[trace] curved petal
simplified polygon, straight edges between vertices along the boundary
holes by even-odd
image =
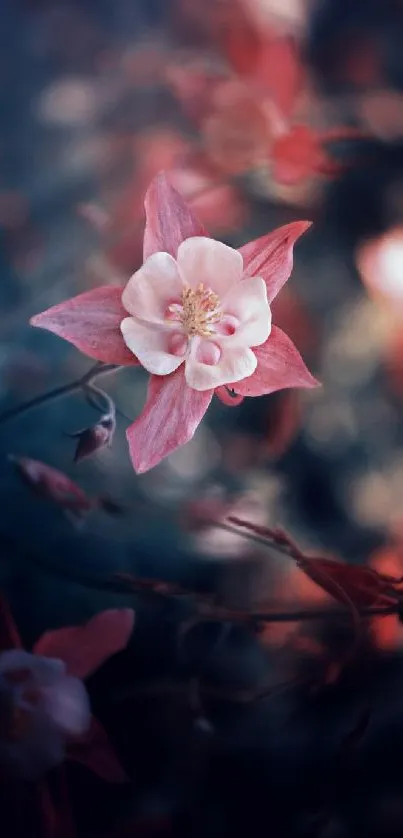
[[[275,298],[291,274],[293,263],[293,247],[300,236],[311,226],[311,222],[305,221],[298,221],[283,226],[261,237],[242,246],[239,251],[244,259],[244,277],[262,276],[267,286],[267,293],[269,304]]]
[[[44,708],[46,713],[59,730],[69,735],[81,735],[89,729],[91,720],[91,711],[88,693],[82,681],[75,677],[67,675],[60,679],[54,686],[43,691]]]
[[[127,436],[132,462],[137,473],[143,473],[152,468],[177,448],[189,441],[193,436],[211,401],[214,390],[198,392],[187,387],[182,367],[168,377],[152,376],[149,385],[147,402],[143,411],[136,421],[127,429]]]
[[[243,271],[243,259],[239,252],[221,242],[204,237],[193,237],[183,242],[178,249],[177,262],[184,279],[191,287],[196,288],[200,283],[215,292],[221,300],[232,286],[241,280]]]
[[[257,364],[256,356],[250,348],[242,346],[233,346],[226,348],[222,347],[222,353],[219,361],[214,364],[203,363],[196,358],[194,353],[185,361],[185,375],[188,386],[198,391],[203,391],[239,381],[252,375],[256,368]]]
[[[221,386],[215,389],[215,395],[219,398],[221,402],[227,406],[236,407],[244,401],[244,397],[235,393],[232,396],[228,388],[225,386]]]
[[[133,630],[135,615],[133,610],[128,607],[118,609],[108,609],[95,615],[85,625],[66,627],[45,632],[38,640],[34,647],[35,656],[57,657],[63,661],[69,674],[81,679],[88,677],[110,657],[126,648]]]
[[[184,360],[184,354],[174,354],[169,351],[169,341],[175,337],[171,330],[153,326],[141,322],[132,317],[126,317],[121,324],[121,330],[125,343],[138,358],[142,366],[150,373],[163,376],[171,373],[177,369]]]
[[[128,778],[116,755],[105,731],[101,725],[92,717],[89,731],[82,737],[69,743],[66,755],[68,759],[81,764],[107,782],[112,783],[121,783],[128,782]]]
[[[167,253],[159,252],[150,256],[143,265],[129,280],[122,294],[122,304],[129,314],[149,322],[163,322],[169,302],[179,302],[184,286],[175,259]]]
[[[208,234],[185,200],[169,183],[164,173],[160,173],[152,181],[147,191],[145,198],[146,224],[144,236],[143,251],[144,262],[153,253],[164,251],[176,258],[179,245],[186,239],[193,236],[207,236]]]
[[[16,625],[15,625],[11,610],[7,601],[4,596],[0,594],[0,655],[3,650],[7,650],[11,648],[21,648],[22,645]]]
[[[259,396],[287,388],[296,387],[302,387],[311,388],[319,386],[319,382],[312,376],[295,346],[289,337],[278,327],[274,326],[268,339],[262,346],[256,348],[257,368],[252,376],[237,383],[234,389],[242,396]]]
[[[120,329],[121,320],[127,315],[121,300],[123,288],[119,286],[102,286],[67,300],[31,318],[30,325],[45,329],[67,340],[88,356],[102,362],[123,365],[138,364],[137,360],[125,345]]]
[[[267,297],[267,289],[264,281],[260,276],[246,279],[232,288],[227,294],[222,302],[223,313],[232,315],[240,321],[240,325],[233,334],[225,337],[222,343],[226,345],[240,344],[251,347],[258,346],[266,341],[270,333],[271,327],[271,312]]]

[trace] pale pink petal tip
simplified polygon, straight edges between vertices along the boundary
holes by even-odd
[[[101,362],[122,365],[138,364],[137,359],[125,344],[120,329],[120,324],[127,313],[121,302],[123,287],[119,286],[101,286],[67,300],[44,311],[32,317],[29,323],[33,326],[45,329],[70,342],[84,354]]]
[[[167,252],[176,259],[178,249],[181,243],[188,238],[195,236],[208,236],[207,232],[186,201],[179,192],[172,187],[163,171],[152,180],[145,197],[146,225],[144,235],[143,253],[144,261],[152,254],[158,252]]]
[[[257,360],[257,368],[251,376],[235,384],[234,388],[241,396],[260,396],[284,389],[295,388],[314,388],[321,385],[316,378],[310,373],[297,349],[289,337],[278,327],[273,326],[268,340],[260,346],[254,349]]]
[[[244,276],[262,276],[267,286],[267,295],[270,303],[275,298],[290,276],[293,265],[293,248],[297,241],[313,224],[309,221],[296,221],[281,227],[261,237],[242,246],[239,251],[243,257],[244,263]]]

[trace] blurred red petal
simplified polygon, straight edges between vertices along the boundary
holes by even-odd
[[[258,366],[252,376],[234,384],[236,392],[245,396],[259,396],[283,389],[294,387],[312,388],[319,386],[319,382],[312,376],[295,346],[288,336],[277,327],[273,326],[268,340],[262,345],[253,349],[258,361]]]
[[[272,408],[269,417],[269,426],[265,446],[267,454],[271,457],[279,458],[286,452],[294,440],[300,426],[301,418],[301,403],[299,395],[294,389],[280,394],[279,395],[277,401]]]
[[[218,6],[218,17],[215,27],[215,35],[223,53],[235,71],[241,75],[251,75],[255,71],[262,47],[262,39],[257,28],[252,23],[249,17],[238,2],[232,2],[228,4],[222,4]]]
[[[31,318],[31,325],[48,330],[70,342],[82,352],[90,357],[103,362],[121,365],[138,364],[137,360],[124,343],[120,328],[121,322],[127,313],[121,304],[122,286],[101,286],[58,304]]]
[[[266,283],[269,303],[275,298],[291,274],[293,263],[293,246],[299,238],[312,224],[308,221],[298,221],[283,226],[261,237],[242,246],[239,250],[244,260],[244,277],[262,276]]]
[[[198,220],[185,200],[169,183],[165,174],[162,173],[155,177],[148,189],[145,197],[146,225],[144,236],[144,244],[143,255],[145,260],[154,253],[163,251],[169,253],[176,258],[178,247],[186,239],[193,236],[204,236],[208,235],[202,224]]]
[[[9,459],[14,463],[21,477],[31,490],[40,497],[53,502],[62,508],[80,515],[90,511],[93,507],[93,502],[78,485],[62,472],[40,461],[28,458],[9,455]]]
[[[67,751],[67,758],[83,765],[103,780],[110,783],[124,783],[129,781],[129,780],[115,753],[104,729],[94,718],[92,718],[90,730],[81,740],[70,744]]]
[[[239,174],[255,166],[266,159],[271,140],[266,116],[259,101],[253,97],[247,87],[232,80],[222,85],[217,96],[214,110],[204,122],[202,127],[204,144],[208,155],[215,165],[223,172],[227,174]]]
[[[293,185],[312,175],[317,169],[319,162],[323,162],[323,151],[317,134],[310,127],[303,125],[295,125],[288,134],[278,137],[274,142],[271,150],[272,172],[275,181],[285,185]]]
[[[137,473],[143,473],[152,468],[177,448],[183,445],[192,438],[211,401],[214,391],[210,390],[201,392],[189,388],[186,383],[182,366],[175,372],[167,376],[151,376],[148,391],[147,401],[144,410],[126,432],[132,461]]]
[[[0,594],[0,652],[3,651],[14,648],[22,648],[21,640],[12,615],[11,610],[4,595]]]
[[[272,99],[279,109],[283,117],[290,117],[296,104],[297,98],[303,86],[304,78],[303,68],[294,39],[287,37],[278,38],[274,37],[266,41],[261,52],[255,78],[270,95]]]
[[[83,626],[68,627],[46,632],[36,643],[33,650],[36,654],[63,660],[66,664],[69,673],[79,678],[87,678],[107,660],[113,655],[126,648],[133,630],[135,614],[131,608],[113,609],[104,611],[96,615]]]

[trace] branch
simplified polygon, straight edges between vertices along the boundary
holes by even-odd
[[[89,386],[99,377],[110,373],[121,368],[117,365],[96,363],[89,371],[79,378],[69,383],[53,389],[24,403],[8,409],[0,414],[0,425],[10,420],[18,417],[45,404],[55,401],[65,396],[79,391]]]

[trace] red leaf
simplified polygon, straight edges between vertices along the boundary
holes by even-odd
[[[65,474],[42,462],[30,458],[9,456],[10,459],[15,465],[20,475],[28,486],[41,498],[52,501],[62,508],[80,516],[90,511],[95,503],[86,495],[82,489]]]
[[[319,557],[307,557],[286,533],[263,526],[255,524],[231,515],[227,520],[267,540],[268,545],[276,546],[280,548],[296,561],[301,570],[315,583],[337,601],[350,606],[355,612],[357,608],[392,605],[398,601],[401,593],[397,586],[403,585],[403,576],[395,576],[387,574],[382,574],[370,567],[348,565],[336,560]]]
[[[128,608],[123,609],[112,609],[104,611],[96,615],[83,626],[61,628],[53,631],[46,632],[36,643],[34,647],[35,654],[61,659],[66,663],[69,673],[79,678],[87,678],[109,658],[126,647],[133,630],[135,612]]]
[[[129,781],[129,780],[115,753],[104,729],[94,718],[92,718],[90,730],[81,740],[69,744],[66,755],[68,759],[79,763],[83,765],[103,780],[110,783],[124,783]]]
[[[402,582],[401,577],[391,577],[377,573],[374,569],[364,566],[356,566],[346,565],[331,559],[317,559],[305,558],[298,563],[301,568],[311,579],[336,600],[343,603],[350,601],[356,608],[365,607],[394,605],[398,598],[398,592],[395,587]]]
[[[4,596],[0,594],[0,652],[3,651],[14,648],[22,648],[22,644],[8,603]]]

